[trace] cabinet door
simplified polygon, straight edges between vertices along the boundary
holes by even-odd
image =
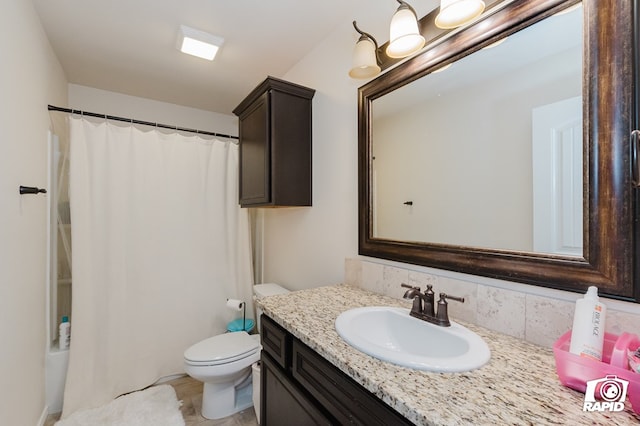
[[[281,371],[268,355],[263,352],[261,374],[261,413],[260,426],[271,426],[294,425],[298,426],[317,425],[329,425],[333,423],[296,387]]]
[[[271,157],[272,201],[277,205],[302,206],[312,206],[312,151],[311,141],[312,137],[311,120],[311,103],[309,99],[288,93],[273,90],[270,95],[271,121]]]
[[[240,163],[240,195],[240,205],[268,204],[271,200],[270,145],[270,131],[269,110],[269,92],[261,96],[239,117],[240,147],[240,153],[239,157]]]
[[[270,318],[265,315],[261,315],[261,322],[262,328],[260,333],[262,346],[264,352],[270,355],[273,360],[283,369],[288,371],[291,364],[291,335],[283,328]]]
[[[367,426],[412,425],[409,421],[353,380],[347,376],[310,348],[294,338],[292,347],[293,355],[292,376],[331,416],[336,418],[339,424],[347,424]]]

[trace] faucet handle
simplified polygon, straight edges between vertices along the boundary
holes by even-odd
[[[463,303],[464,303],[465,300],[464,297],[458,297],[449,295],[445,293],[440,293],[440,296],[439,294],[441,301],[443,298],[445,299],[457,301]]]
[[[413,286],[403,283],[401,283],[401,287],[407,288],[419,291],[421,290],[420,287],[417,287]]]
[[[448,315],[448,306],[447,299],[457,301],[463,303],[465,298],[461,297],[451,296],[444,293],[440,293],[439,296],[438,306],[436,318],[439,324],[443,326],[450,326],[450,321]]]

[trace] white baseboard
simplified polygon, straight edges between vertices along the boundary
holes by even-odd
[[[58,351],[53,349],[46,354],[45,396],[45,402],[49,410],[54,413],[61,412],[63,408],[64,393],[69,357],[69,350]]]
[[[36,426],[44,426],[46,420],[48,416],[48,406],[45,405],[39,420]]]
[[[178,373],[176,374],[170,375],[162,377],[155,382],[154,381],[154,385],[160,384],[169,381],[183,377],[185,377],[188,375],[184,373]]]

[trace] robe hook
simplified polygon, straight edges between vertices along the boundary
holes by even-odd
[[[47,193],[46,189],[39,188],[35,187],[24,186],[20,186],[19,189],[19,193],[22,194],[30,194]]]

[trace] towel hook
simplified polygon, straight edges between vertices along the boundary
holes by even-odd
[[[44,189],[36,187],[24,186],[20,186],[19,189],[19,193],[22,194],[30,194],[47,193],[46,189]]]

